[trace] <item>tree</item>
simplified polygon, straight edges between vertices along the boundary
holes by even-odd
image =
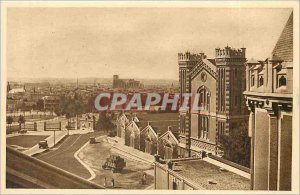
[[[96,124],[96,130],[112,131],[114,129],[114,125],[111,121],[111,118],[105,113],[107,112],[100,112],[99,114],[99,118]]]
[[[22,115],[20,115],[18,120],[19,124],[25,123],[25,117]]]
[[[244,121],[241,125],[237,126],[233,126],[229,133],[229,135],[222,135],[219,140],[224,152],[224,154],[223,158],[244,166],[249,167],[250,167],[251,144],[251,140],[248,136],[248,130],[247,125]]]
[[[60,114],[64,115],[65,113],[66,117],[67,118],[71,118],[81,114],[86,113],[87,110],[86,107],[83,102],[80,98],[75,99],[75,98],[62,97],[60,103],[58,107],[55,111],[56,114],[60,115]]]
[[[7,116],[6,118],[6,122],[9,126],[9,129],[10,127],[13,122],[13,117],[11,116]]]
[[[41,110],[40,111],[44,109],[44,101],[41,99],[39,99],[36,104],[36,105],[37,110]]]
[[[13,122],[13,117],[11,116],[7,116],[6,119],[7,124],[12,124]]]

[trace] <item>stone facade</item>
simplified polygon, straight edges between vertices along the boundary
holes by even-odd
[[[292,13],[272,53],[271,57],[263,61],[247,63],[246,72],[247,83],[245,93],[248,107],[250,111],[249,122],[249,135],[251,138],[251,171],[252,189],[257,190],[291,190],[292,156],[292,123],[293,115],[292,111],[293,107],[293,52],[293,16]]]
[[[125,129],[125,145],[132,147],[136,149],[140,149],[140,129],[135,121],[131,121],[127,127]]]
[[[123,139],[126,146],[128,146],[144,152],[152,155],[159,154],[162,158],[167,159],[178,158],[178,146],[179,142],[171,130],[171,127],[164,133],[160,136],[157,132],[157,127],[151,126],[149,122],[145,127],[142,127],[140,123],[139,118],[135,115],[129,119],[131,115],[127,115],[123,113],[118,116],[116,122],[117,136]]]
[[[157,148],[158,136],[154,130],[151,125],[147,125],[141,132],[140,141],[140,150],[146,153],[148,153],[152,155],[157,153]]]
[[[174,159],[178,158],[178,146],[179,142],[170,130],[169,130],[163,134],[159,137],[158,144],[158,154],[164,159]]]
[[[200,100],[198,104],[204,109],[197,111],[180,111],[179,123],[181,135],[180,137],[181,156],[191,156],[193,152],[199,152],[203,150],[210,152],[218,152],[218,137],[221,135],[228,135],[230,130],[233,126],[237,126],[242,123],[247,123],[248,113],[243,96],[243,92],[245,89],[245,74],[246,48],[236,49],[227,46],[223,49],[219,48],[215,49],[215,59],[209,59],[203,53],[197,54],[192,54],[188,52],[178,54],[180,93],[185,93],[200,94]]]
[[[125,129],[126,127],[129,123],[130,122],[126,115],[123,112],[122,115],[118,117],[116,122],[117,132],[117,136],[123,138],[125,138]]]

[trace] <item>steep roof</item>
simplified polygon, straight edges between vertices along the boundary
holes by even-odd
[[[272,55],[273,56],[277,57],[286,62],[292,62],[293,60],[293,12],[292,12],[281,34],[273,50]]]

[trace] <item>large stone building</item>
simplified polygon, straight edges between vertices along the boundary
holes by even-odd
[[[208,59],[204,53],[196,54],[192,54],[188,52],[178,54],[179,74],[180,94],[187,93],[200,94],[200,100],[199,104],[203,109],[199,111],[186,110],[180,112],[179,122],[181,135],[180,138],[180,144],[181,148],[180,152],[182,156],[189,156],[204,150],[212,152],[218,152],[218,137],[222,135],[228,135],[230,129],[240,126],[243,123],[247,123],[248,116],[243,95],[245,88],[245,72],[246,52],[246,48],[234,49],[228,46],[223,49],[219,48],[215,49],[215,59]]]
[[[120,80],[119,75],[113,75],[113,88],[121,88],[126,89],[131,88],[135,89],[140,88],[143,86],[140,82],[141,81],[137,81],[133,79],[121,79]]]
[[[275,47],[272,52],[272,56],[263,61],[247,63],[246,74],[247,82],[245,96],[246,94],[248,108],[251,112],[249,118],[249,135],[252,139],[251,163],[252,187],[255,190],[291,190],[292,156],[292,123],[293,115],[292,111],[293,107],[292,103],[293,99],[293,15],[291,14],[283,31]]]

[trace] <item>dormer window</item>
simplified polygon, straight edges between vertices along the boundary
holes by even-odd
[[[251,76],[251,86],[253,87],[255,84],[255,77],[253,73]]]
[[[285,76],[282,75],[279,79],[279,85],[277,86],[281,87],[282,86],[286,86],[286,80]]]

